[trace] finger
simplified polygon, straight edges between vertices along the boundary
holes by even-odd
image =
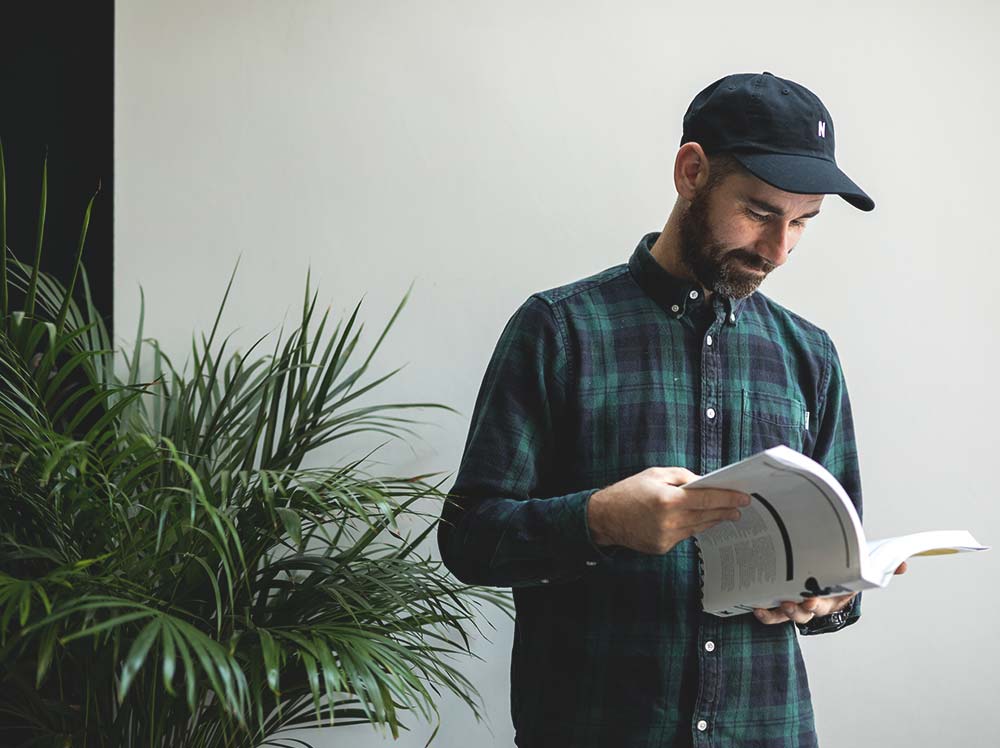
[[[756,618],[762,623],[766,625],[772,625],[787,622],[789,619],[780,608],[766,609],[756,608],[753,612]]]
[[[805,624],[815,616],[814,612],[803,608],[794,602],[782,602],[781,609],[789,619],[799,624]]]
[[[803,610],[817,615],[817,610],[820,606],[820,598],[808,598],[798,605]]]
[[[709,529],[717,525],[721,520],[712,520],[714,521],[704,522],[685,529],[681,532],[685,533],[685,537],[696,535]]]
[[[908,566],[906,561],[903,561],[897,568],[894,573],[897,575],[906,573]]]
[[[749,505],[751,500],[749,495],[742,492],[719,489],[701,489],[697,488],[689,489],[680,488],[681,496],[678,503],[687,508],[705,510],[709,509],[732,508]]]
[[[857,592],[848,595],[828,597],[822,598],[814,612],[818,616],[822,616],[848,608],[853,600],[857,596]]]
[[[727,508],[701,511],[693,510],[680,510],[671,512],[666,523],[673,529],[686,529],[708,523],[717,523],[723,521],[737,521],[741,517],[739,510]]]

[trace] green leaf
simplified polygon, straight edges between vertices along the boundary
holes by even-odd
[[[117,695],[119,703],[123,702],[131,685],[133,679],[143,665],[150,649],[160,632],[161,626],[159,619],[152,619],[141,631],[134,641],[127,656],[121,673]]]
[[[280,670],[280,651],[274,639],[269,632],[263,629],[258,629],[257,632],[260,638],[261,647],[266,674],[268,686],[275,695],[280,696],[279,684]]]
[[[301,519],[298,513],[291,509],[285,508],[276,508],[276,512],[280,517],[284,525],[285,531],[289,536],[294,544],[301,550],[303,546],[302,541],[302,534]]]
[[[175,694],[172,683],[176,669],[176,658],[175,654],[176,646],[174,636],[169,626],[163,626],[161,632],[163,643],[162,675],[165,690],[171,695]]]
[[[46,674],[51,664],[58,636],[58,625],[53,625],[46,629],[42,637],[39,647],[38,661],[37,665],[35,687],[40,688]]]
[[[97,195],[96,191],[88,202],[85,212],[77,249],[76,257],[73,266],[73,273],[57,318],[56,325],[57,331],[61,333],[67,316],[75,285],[81,265],[82,254],[88,230],[94,200]]]
[[[34,310],[38,276],[40,269],[47,201],[47,152],[43,164],[42,181],[39,214],[37,226],[35,259],[32,270],[32,274],[25,300],[25,311],[27,316],[33,316]]]

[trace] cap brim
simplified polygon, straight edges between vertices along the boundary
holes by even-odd
[[[801,155],[757,153],[748,154],[732,152],[733,156],[753,174],[774,187],[789,192],[804,194],[838,194],[849,203],[864,211],[872,211],[875,206],[873,200],[855,183],[833,163],[824,159]]]

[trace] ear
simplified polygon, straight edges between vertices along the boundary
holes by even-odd
[[[674,172],[675,187],[679,196],[688,202],[692,201],[698,191],[704,188],[708,181],[709,169],[708,158],[700,144],[693,142],[688,142],[681,146],[675,157]]]

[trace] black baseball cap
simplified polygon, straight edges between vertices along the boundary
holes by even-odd
[[[692,141],[699,143],[708,155],[728,151],[751,173],[774,187],[789,192],[805,194],[838,194],[849,203],[864,211],[874,210],[874,201],[837,166],[834,155],[835,139],[832,117],[819,98],[805,87],[765,71],[761,73],[740,73],[727,76],[709,85],[694,98],[683,118],[683,134],[680,145]]]

